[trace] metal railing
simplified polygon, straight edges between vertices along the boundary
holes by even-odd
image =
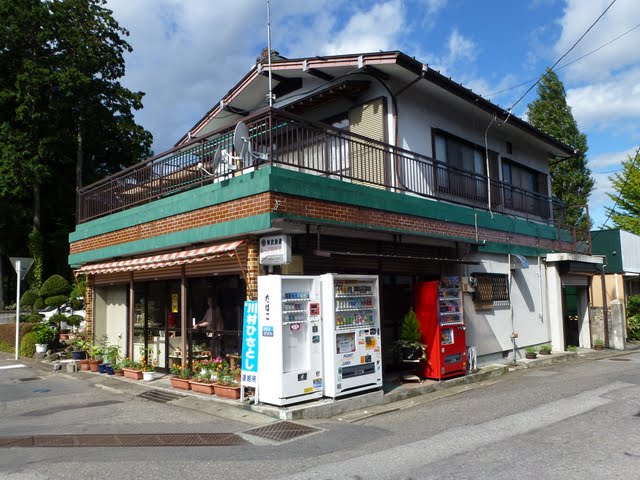
[[[233,127],[225,128],[149,159],[80,190],[78,221],[83,222],[208,183],[221,181],[268,164],[352,183],[485,209],[507,214],[552,223],[564,206],[561,202],[470,171],[458,169],[428,157],[362,136],[276,110],[267,109],[245,120],[249,133],[240,152],[233,150]],[[212,163],[218,150],[222,159],[216,167]]]

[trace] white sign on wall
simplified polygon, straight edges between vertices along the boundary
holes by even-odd
[[[291,237],[288,235],[274,235],[260,238],[260,247],[259,260],[261,265],[281,265],[291,263]]]

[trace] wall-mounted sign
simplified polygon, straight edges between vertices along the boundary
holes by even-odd
[[[291,237],[288,235],[274,235],[260,238],[260,247],[259,260],[261,265],[281,265],[291,263]]]

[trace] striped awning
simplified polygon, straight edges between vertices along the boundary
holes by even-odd
[[[136,258],[126,260],[86,265],[76,270],[76,273],[84,274],[88,275],[152,269],[204,261],[225,255],[234,256],[236,248],[244,241],[241,240],[237,241],[200,248],[153,256]]]

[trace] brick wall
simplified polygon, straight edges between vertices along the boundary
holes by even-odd
[[[327,220],[365,225],[379,229],[397,229],[465,239],[476,241],[476,230],[473,226],[368,208],[268,192],[237,200],[130,227],[72,243],[70,249],[72,254],[78,253],[176,232],[276,211],[280,214],[298,216],[320,220]],[[493,242],[554,250],[570,250],[573,245],[569,243],[484,228],[479,228],[477,234],[480,241]]]
[[[88,275],[86,278],[85,303],[85,334],[88,338],[92,338],[94,333],[93,328],[93,314],[94,306],[93,302],[94,298],[94,281],[92,275]]]
[[[257,300],[257,279],[260,273],[259,260],[259,245],[256,237],[251,237],[246,241],[247,245],[247,259],[246,276],[247,274],[246,283],[247,300]]]

